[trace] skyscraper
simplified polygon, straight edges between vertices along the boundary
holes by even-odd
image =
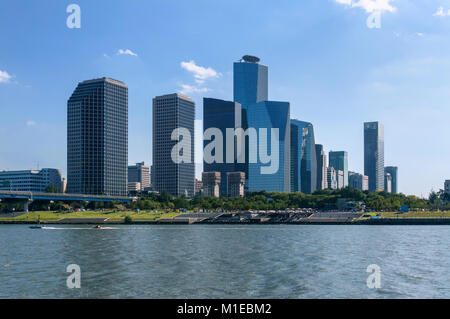
[[[153,100],[153,175],[152,180],[154,189],[160,192],[167,191],[174,196],[194,196],[194,183],[195,177],[194,154],[194,132],[195,104],[193,100],[181,94],[167,94],[169,95],[157,96]],[[176,129],[182,134],[184,132],[191,136],[176,136]],[[177,145],[182,142],[188,147],[180,150]]]
[[[328,188],[327,183],[327,157],[324,151],[323,146],[324,145],[316,144],[316,149],[317,171],[317,189],[320,190],[326,189]]]
[[[242,108],[241,125],[244,131],[248,129],[255,129],[258,135],[258,139],[257,144],[261,139],[261,130],[266,129],[268,143],[265,148],[258,145],[258,153],[264,152],[273,156],[273,151],[277,151],[279,163],[278,169],[275,173],[267,174],[261,174],[261,168],[268,165],[258,159],[257,163],[250,163],[250,157],[249,144],[253,141],[250,141],[249,136],[245,136],[245,164],[237,165],[236,171],[241,171],[246,173],[246,178],[245,189],[255,191],[264,190],[286,192],[290,192],[290,126],[289,122],[290,114],[290,104],[287,102],[268,101],[268,70],[267,66],[259,64],[260,59],[252,56],[245,56],[238,62],[234,63],[234,101],[240,103]],[[278,136],[279,150],[270,150],[271,133],[271,129],[278,130]]]
[[[203,118],[204,132],[209,129],[216,128],[220,130],[222,136],[215,136],[211,138],[212,140],[216,139],[220,139],[225,142],[222,145],[223,158],[209,164],[204,157],[203,170],[205,172],[220,172],[221,174],[220,192],[221,196],[227,196],[227,173],[237,171],[236,154],[233,157],[233,162],[229,163],[227,162],[226,129],[241,128],[241,106],[239,103],[209,98],[204,98],[203,103]],[[212,142],[208,140],[204,140],[204,146]]]
[[[386,167],[385,168],[385,173],[389,173],[391,176],[392,181],[391,182],[391,192],[394,193],[398,193],[398,167],[390,166]]]
[[[297,120],[290,120],[291,132],[291,179],[291,191],[294,192],[300,191],[309,194],[317,190],[317,167],[316,150],[313,125],[310,123]]]
[[[67,189],[68,193],[92,194],[100,194],[120,196],[126,196],[127,192],[128,133],[128,87],[122,82],[107,77],[80,82],[68,101],[67,140],[67,162],[68,176]]]
[[[150,170],[149,166],[146,166],[144,162],[140,162],[142,163],[136,163],[136,165],[134,165],[128,166],[128,183],[140,183],[140,190],[144,190],[146,188],[150,187]]]
[[[348,153],[345,151],[330,151],[329,154],[329,166],[334,168],[337,171],[341,170],[343,173],[343,187],[349,186],[348,185]]]
[[[378,122],[366,122],[364,125],[364,175],[368,176],[369,180],[369,191],[384,190],[384,132],[383,125]]]
[[[328,189],[337,189],[337,181],[336,172],[334,168],[332,167],[327,167],[327,179]]]

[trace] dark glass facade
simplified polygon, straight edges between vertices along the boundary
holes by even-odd
[[[384,190],[384,132],[383,125],[378,122],[366,122],[364,125],[364,175],[368,176],[369,180],[369,190],[371,192]]]
[[[297,120],[290,120],[291,132],[291,182],[291,192],[300,192],[308,194],[312,193],[317,190],[317,165],[315,141],[313,125],[310,123]]]
[[[67,193],[89,194],[119,196],[127,196],[128,135],[128,87],[122,82],[108,78],[100,78],[79,83],[68,102],[67,137],[67,167],[68,171],[67,188]]]
[[[204,131],[211,128],[216,128],[220,130],[222,134],[223,148],[222,150],[223,154],[222,163],[215,162],[213,163],[208,163],[204,161],[203,168],[204,172],[221,172],[220,195],[223,196],[228,196],[227,185],[228,172],[234,172],[239,171],[236,161],[236,150],[234,153],[234,159],[233,163],[227,163],[226,138],[226,132],[227,128],[241,128],[241,106],[239,103],[209,98],[203,98],[203,119]],[[204,140],[204,146],[212,142]]]
[[[161,192],[166,191],[175,196],[194,196],[195,169],[194,158],[194,133],[195,105],[194,101],[187,97],[180,94],[170,94],[153,98],[153,164],[152,185],[155,190]],[[181,129],[186,128],[190,133],[191,138],[190,143],[191,147],[189,157],[191,162],[176,163],[172,158],[172,150],[179,141],[172,139],[172,132],[177,128]]]
[[[329,166],[334,168],[337,172],[339,170],[343,171],[344,175],[344,187],[347,187],[349,183],[348,180],[348,153],[345,151],[330,151],[329,154]]]

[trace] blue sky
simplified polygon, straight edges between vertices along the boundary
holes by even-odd
[[[316,143],[324,144],[325,150],[346,150],[349,154],[349,168],[354,171],[363,172],[363,122],[379,120],[385,125],[385,164],[399,166],[399,188],[405,194],[428,195],[429,190],[443,188],[444,179],[450,179],[450,127],[449,123],[450,113],[450,1],[446,0],[315,0],[240,1],[230,0],[118,0],[74,1],[52,0],[38,1],[3,1],[0,5],[0,169],[29,169],[39,167],[57,167],[66,170],[66,116],[67,100],[79,81],[108,75],[129,85],[129,162],[151,161],[151,101],[154,96],[175,92],[184,92],[197,102],[197,120],[202,118],[202,96],[232,100],[232,63],[245,54],[259,55],[262,63],[269,66],[269,99],[291,102],[291,117],[314,123]],[[81,7],[81,29],[68,29],[66,8],[73,2]],[[374,10],[381,10],[381,28],[367,28],[366,21]]]

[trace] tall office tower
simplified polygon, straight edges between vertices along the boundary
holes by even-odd
[[[203,195],[206,196],[219,197],[220,195],[221,173],[222,172],[204,172],[202,173]]]
[[[260,59],[252,56],[244,56],[240,61],[234,63],[234,101],[240,103],[245,110],[252,104],[268,100],[268,67],[263,65],[259,64]]]
[[[317,167],[316,150],[313,125],[310,123],[297,120],[290,120],[291,134],[291,184],[291,192],[299,192],[310,194],[317,190]]]
[[[391,193],[392,191],[392,177],[390,173],[385,172],[384,179],[384,191]]]
[[[317,181],[316,185],[318,190],[328,189],[327,182],[327,157],[324,151],[323,146],[324,145],[317,144],[315,145],[316,149],[317,171]]]
[[[45,192],[48,187],[52,186],[60,192],[64,192],[63,180],[61,170],[50,168],[44,168],[40,170],[1,171],[0,172],[0,190],[7,191],[17,191],[40,192]]]
[[[68,180],[67,189],[68,193],[92,194],[102,194],[116,196],[126,196],[127,192],[128,132],[128,87],[122,82],[108,78],[100,78],[79,83],[68,102],[67,141],[67,158]]]
[[[253,141],[251,136],[246,144],[246,153],[254,153],[256,161],[253,161],[250,157],[247,162],[248,164],[248,191],[261,191],[290,192],[290,104],[286,102],[264,101],[251,105],[247,114],[249,129],[254,129],[257,136]],[[255,146],[255,152],[252,151],[248,152],[250,143]],[[272,147],[278,147],[273,150]]]
[[[153,99],[153,155],[153,188],[160,192],[167,191],[174,196],[194,196],[195,167],[194,160],[194,132],[195,104],[193,100],[187,97],[177,93],[173,94],[158,96]],[[179,136],[178,138],[176,128],[180,134],[185,133],[191,135],[188,141],[189,136]],[[182,143],[187,148],[181,148]],[[178,139],[172,140],[172,136]]]
[[[382,124],[378,122],[366,122],[364,125],[364,174],[369,177],[369,191],[373,192],[379,190],[384,190],[384,129]]]
[[[391,192],[394,193],[398,193],[398,167],[390,166],[386,167],[385,168],[385,173],[389,173],[390,174],[392,179]]]
[[[217,140],[223,141],[221,150],[222,154],[221,158],[215,158],[211,163],[211,159],[204,158],[203,169],[204,172],[220,172],[221,174],[220,194],[223,196],[227,196],[227,173],[237,171],[239,166],[243,166],[245,170],[245,165],[236,163],[236,151],[231,160],[227,159],[227,141],[226,137],[227,129],[241,128],[241,105],[236,102],[225,101],[217,99],[207,98],[203,98],[203,118],[204,132],[210,131],[216,129],[220,130],[221,136],[212,135],[210,140],[204,140],[204,147]],[[215,155],[219,154],[219,150],[215,150]]]
[[[328,189],[337,189],[337,181],[336,172],[334,168],[332,167],[327,167],[327,177]]]
[[[337,171],[339,170],[343,171],[343,176],[344,180],[343,183],[343,187],[344,187],[348,186],[348,153],[345,151],[330,151],[329,154],[329,166],[332,167]]]
[[[145,166],[145,165],[144,161],[140,163],[136,163],[136,165],[128,166],[128,183],[139,183],[140,185],[140,189],[138,190],[143,190],[150,187],[150,170],[149,166]]]
[[[246,173],[246,181],[245,186],[246,190],[255,191],[265,190],[269,191],[290,192],[290,126],[289,122],[290,114],[290,106],[288,102],[282,102],[268,101],[268,70],[267,66],[259,64],[260,59],[252,56],[245,56],[238,62],[234,63],[234,101],[240,103],[242,108],[241,126],[245,131],[248,129],[255,129],[257,133],[257,141],[251,141],[248,135],[245,138],[245,164],[241,165],[237,165],[236,170],[241,171]],[[271,153],[271,129],[278,130],[278,141],[279,147],[277,151],[279,163],[276,171],[268,174],[264,167],[271,164],[261,163],[261,156],[268,155],[274,156],[275,153]],[[258,159],[257,163],[251,163],[251,157],[255,154],[250,154],[249,144],[253,142],[258,144]],[[267,139],[267,147],[261,147],[260,142],[262,137],[261,132]],[[266,128],[266,134],[263,133]]]
[[[233,197],[242,197],[244,196],[245,174],[244,172],[231,172],[227,173],[228,177],[227,176],[228,188],[228,196]]]
[[[349,186],[356,189],[363,191],[369,190],[368,189],[368,177],[364,175],[357,173],[353,172],[349,172]]]

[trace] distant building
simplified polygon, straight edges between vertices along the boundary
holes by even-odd
[[[0,171],[0,190],[7,191],[16,191],[39,192],[45,192],[48,186],[54,186],[59,192],[63,192],[63,183],[61,169],[44,168],[40,170],[30,170],[8,171]]]
[[[358,173],[353,172],[349,172],[349,186],[356,189],[363,191],[369,190],[368,189],[368,185],[369,181],[368,180],[368,176],[363,175]]]
[[[228,196],[233,197],[242,197],[244,196],[245,174],[244,172],[229,172],[228,175],[227,179],[228,185],[228,193],[227,191]]]
[[[307,194],[313,193],[317,188],[317,165],[315,139],[313,126],[310,122],[305,122],[293,119],[291,123],[291,192],[301,192]]]
[[[128,166],[128,183],[139,183],[141,188],[140,190],[143,190],[150,187],[151,183],[150,182],[150,169],[147,165],[146,167],[144,162],[140,162],[142,163],[136,163],[136,165],[134,165]]]
[[[385,168],[385,173],[389,173],[390,174],[392,179],[391,186],[391,192],[393,193],[397,193],[399,192],[398,187],[398,167],[390,166],[386,167]]]
[[[203,185],[202,181],[197,179],[196,177],[195,180],[194,191],[196,196],[197,194],[201,193],[203,186]]]
[[[222,146],[222,151],[223,157],[209,164],[204,157],[203,170],[205,172],[221,172],[221,178],[220,193],[223,197],[227,195],[227,173],[236,171],[238,170],[237,166],[242,164],[237,164],[236,159],[236,154],[233,154],[232,160],[231,162],[227,161],[227,150],[226,137],[227,129],[241,128],[241,114],[242,112],[240,103],[208,98],[203,98],[203,127],[204,131],[208,131],[210,129],[219,129],[222,136],[214,136],[210,139],[219,139],[223,141]],[[204,147],[209,144],[212,140],[204,140]],[[234,148],[232,152],[236,153]]]
[[[323,146],[324,145],[316,144],[316,149],[317,171],[317,189],[320,190],[326,189],[328,188],[327,177],[327,157],[324,151]]]
[[[67,189],[67,179],[63,178],[62,179],[62,193],[66,193]]]
[[[128,87],[122,82],[108,78],[100,78],[79,83],[68,101],[67,132],[67,193],[119,196],[127,196],[128,135]]]
[[[378,122],[366,122],[364,125],[364,174],[369,177],[369,190],[372,192],[379,190],[384,190],[384,129],[382,124]]]
[[[329,154],[329,166],[334,168],[336,171],[340,171],[339,170],[343,172],[343,187],[344,187],[348,186],[348,153],[345,151],[330,151]]]
[[[168,95],[158,96],[153,99],[153,165],[153,189],[161,193],[165,190],[174,196],[186,196],[190,197],[194,196],[195,169],[194,158],[194,132],[195,104],[193,100],[181,94],[170,94]],[[175,147],[180,141],[171,139],[176,129],[182,130],[186,129],[190,136],[190,141],[185,141],[190,148],[177,151]],[[188,138],[189,137],[185,136],[179,140]]]
[[[448,194],[450,194],[450,180],[446,180],[444,186],[444,192]]]
[[[221,173],[219,172],[204,172],[202,173],[203,195],[206,196],[219,197],[220,195]]]
[[[391,174],[386,172],[385,175],[384,181],[384,185],[385,189],[384,190],[389,193],[393,192],[392,191],[392,178]]]
[[[337,184],[337,178],[335,169],[332,167],[327,167],[327,180],[328,188],[331,189],[337,189],[338,185]]]
[[[140,182],[128,182],[127,189],[128,189],[128,193],[135,193],[140,192],[144,190]]]
[[[337,189],[341,189],[344,188],[344,171],[340,170],[336,170],[336,177],[337,185]]]

